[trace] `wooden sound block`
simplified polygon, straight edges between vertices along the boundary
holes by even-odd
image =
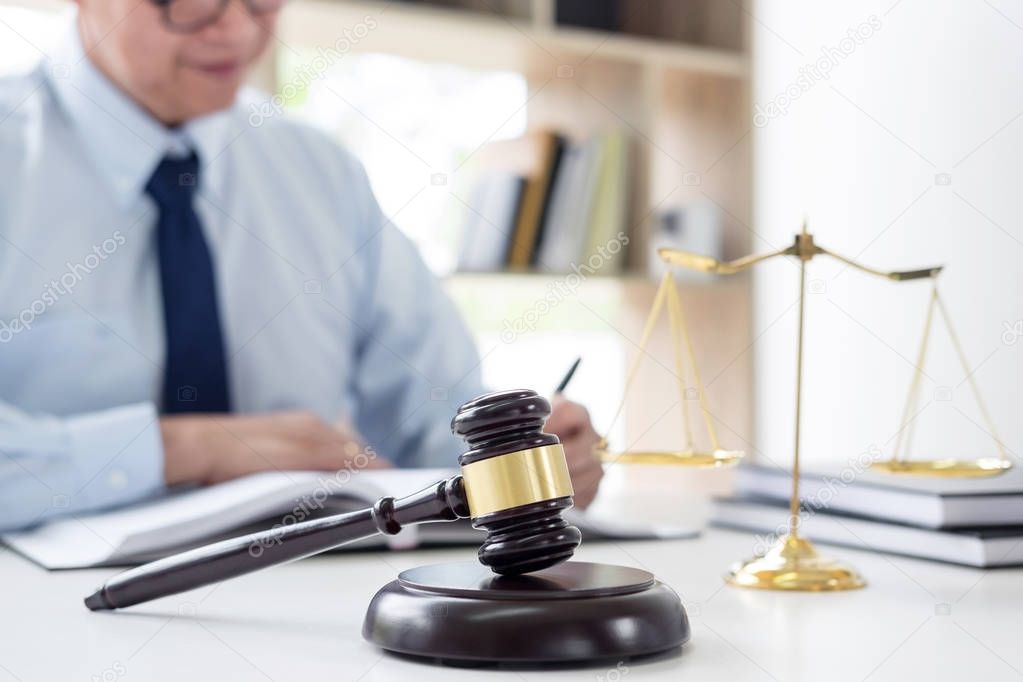
[[[498,576],[476,561],[431,565],[405,571],[375,594],[363,625],[363,638],[388,651],[448,661],[495,663],[583,662],[604,659],[618,659],[656,653],[679,647],[690,638],[688,618],[677,594],[646,571],[629,567],[569,561],[544,570],[520,576]]]

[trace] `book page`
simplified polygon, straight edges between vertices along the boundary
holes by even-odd
[[[134,556],[157,554],[163,549],[185,545],[277,514],[281,514],[281,524],[302,521],[322,508],[328,499],[342,497],[353,498],[368,506],[384,495],[404,496],[452,474],[449,469],[332,471],[331,472],[291,471],[262,472],[209,487],[170,491],[161,497],[131,506],[56,520],[35,529],[3,535],[3,540],[13,549],[48,568],[77,568],[129,560]]]

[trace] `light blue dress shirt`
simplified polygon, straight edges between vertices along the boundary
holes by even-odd
[[[252,92],[243,93],[234,106],[169,132],[91,65],[73,29],[60,50],[31,73],[0,80],[0,530],[21,527],[55,516],[122,504],[161,492],[163,486],[158,407],[164,348],[161,295],[154,237],[157,213],[143,186],[164,155],[193,148],[201,161],[197,207],[213,255],[234,410],[247,413],[300,409],[313,411],[326,420],[348,419],[380,455],[402,466],[453,466],[462,448],[448,427],[456,406],[481,392],[478,354],[465,325],[410,241],[382,215],[361,165],[325,134],[279,115],[250,121]]]

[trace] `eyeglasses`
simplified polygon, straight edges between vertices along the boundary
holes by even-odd
[[[161,9],[164,25],[171,31],[184,33],[197,31],[215,23],[222,17],[231,0],[150,0]],[[285,4],[286,0],[242,0],[252,16],[277,11]]]

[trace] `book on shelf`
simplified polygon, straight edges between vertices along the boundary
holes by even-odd
[[[473,189],[469,199],[471,209],[466,211],[466,218],[463,228],[462,246],[457,268],[462,271],[483,272],[500,270],[505,266],[526,179],[521,176],[510,173],[495,172],[482,176]]]
[[[553,130],[538,130],[515,139],[492,142],[481,149],[474,162],[475,172],[480,179],[477,184],[487,182],[487,178],[498,176],[522,178],[522,182],[516,202],[497,202],[500,206],[484,207],[475,203],[486,198],[474,192],[469,198],[463,232],[463,250],[475,251],[478,247],[474,244],[480,216],[487,210],[486,217],[491,226],[511,226],[506,235],[507,242],[503,262],[492,270],[507,268],[527,269],[532,262],[535,249],[564,142]],[[504,212],[500,215],[495,214],[498,209]]]
[[[598,193],[605,140],[604,136],[596,135],[581,143],[567,145],[552,191],[551,206],[544,225],[542,238],[537,250],[537,259],[539,268],[554,272],[568,272],[573,264],[579,261],[585,249],[592,209]]]
[[[350,472],[273,471],[255,474],[213,486],[169,491],[166,495],[131,506],[55,520],[35,528],[0,536],[6,546],[50,570],[138,564],[222,539],[367,507],[385,495],[400,497],[423,489],[456,473],[446,469],[381,469]],[[481,545],[486,533],[473,528],[467,520],[410,525],[393,536],[372,536],[331,551],[348,551],[362,549],[410,549],[418,547],[465,545],[471,547]],[[582,530],[584,540],[660,539],[694,537],[697,533],[691,529],[655,526],[593,517],[573,508],[564,517]]]
[[[583,253],[578,256],[581,261],[586,262],[595,254],[601,255],[601,268],[603,273],[610,274],[621,270],[623,258],[604,259],[602,254],[616,252],[608,247],[610,243],[619,240],[619,235],[627,232],[629,158],[625,137],[620,131],[603,135],[603,147],[599,168],[599,179],[592,205]]]
[[[533,165],[526,177],[526,182],[522,194],[508,256],[508,266],[514,269],[525,269],[534,263],[534,253],[540,237],[545,213],[549,203],[551,190],[564,146],[563,138],[552,131],[539,131],[522,138],[521,142],[535,148]]]
[[[801,512],[799,533],[814,542],[840,545],[858,549],[940,561],[980,568],[1023,565],[1023,525],[1006,525],[970,528],[930,528],[883,520],[869,516],[838,512],[833,509],[806,507]],[[714,500],[711,516],[711,525],[754,532],[763,535],[757,542],[759,552],[765,550],[785,531],[788,520],[788,504],[785,500],[751,497]]]
[[[459,268],[463,271],[521,270],[528,269],[557,274],[570,272],[575,264],[586,264],[593,254],[607,253],[606,245],[628,231],[628,142],[623,132],[602,133],[578,142],[571,142],[554,131],[545,130],[531,133],[519,139],[494,142],[482,150],[476,163],[479,178],[469,200],[465,218]],[[624,249],[614,249],[612,258],[602,258],[601,269],[604,274],[618,272],[624,260]],[[520,178],[516,200],[514,178]]]

